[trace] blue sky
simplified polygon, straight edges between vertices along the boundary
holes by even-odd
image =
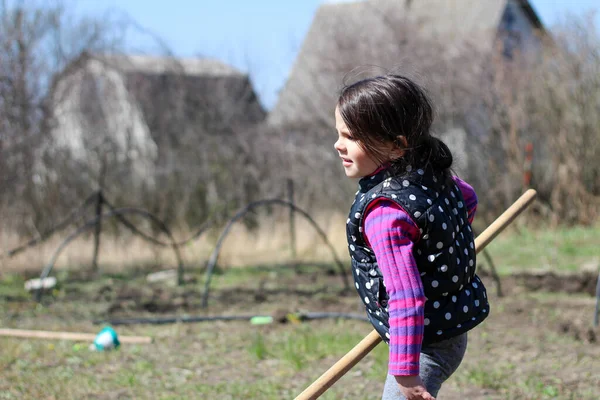
[[[268,108],[273,106],[277,98],[277,92],[283,86],[317,8],[325,0],[179,0],[159,1],[137,0],[76,0],[77,14],[98,15],[110,11],[126,13],[141,26],[162,38],[171,51],[178,56],[204,56],[218,59],[249,73],[262,103]],[[567,14],[580,14],[593,9],[600,9],[597,0],[530,0],[545,25],[552,25]],[[151,52],[149,36],[137,35],[128,39],[128,44],[133,51]],[[596,19],[600,27],[600,15],[596,14]]]

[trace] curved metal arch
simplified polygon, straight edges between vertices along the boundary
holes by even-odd
[[[205,222],[197,229],[195,233],[188,238],[178,242],[164,242],[157,239],[145,233],[139,229],[131,222],[125,218],[121,215],[116,215],[116,217],[119,221],[133,232],[141,237],[145,240],[154,244],[165,247],[172,246],[182,247],[195,240],[199,238],[206,230],[212,226],[213,221],[209,220]],[[103,199],[104,203],[112,210],[118,209],[109,202]]]
[[[47,265],[43,268],[40,278],[42,280],[48,277],[61,252],[77,237],[87,230],[95,226],[100,220],[125,214],[135,214],[140,215],[150,220],[158,225],[159,229],[165,233],[170,239],[172,243],[172,247],[178,262],[178,282],[180,285],[183,281],[183,262],[178,248],[170,231],[164,222],[152,214],[144,210],[135,208],[120,208],[118,209],[112,209],[109,213],[104,213],[98,217],[87,221],[86,223],[68,236],[63,241],[55,251]],[[37,301],[41,300],[43,290],[41,288],[37,293]]]
[[[86,198],[82,204],[71,212],[70,214],[61,221],[37,237],[31,239],[24,244],[10,250],[6,254],[9,258],[27,249],[43,242],[50,238],[54,233],[64,229],[82,216],[82,212],[99,196],[102,195],[98,192],[96,192]]]
[[[63,230],[77,220],[82,217],[82,212],[94,201],[100,196],[103,203],[111,210],[118,209],[110,203],[99,191],[87,197],[80,206],[72,210],[69,215],[60,222],[55,225],[35,238],[32,238],[25,243],[14,248],[0,255],[0,257],[12,257],[28,249],[44,242],[57,232]],[[153,237],[142,231],[131,222],[125,218],[120,214],[115,214],[118,220],[135,234],[141,237],[145,240],[159,246],[168,247],[176,246],[181,247],[196,240],[208,229],[214,224],[214,221],[209,220],[205,222],[189,237],[178,242],[164,242]]]
[[[236,213],[228,222],[220,236],[208,262],[202,303],[202,307],[206,308],[208,304],[209,289],[212,275],[223,243],[233,224],[255,208],[264,205],[272,205],[277,204],[287,207],[301,215],[308,220],[318,233],[330,250],[338,267],[344,283],[344,287],[348,290],[349,286],[348,279],[345,273],[343,265],[339,259],[333,247],[327,238],[325,233],[311,217],[308,213],[294,205],[293,203],[284,200],[276,199],[266,199],[249,203],[248,205]]]

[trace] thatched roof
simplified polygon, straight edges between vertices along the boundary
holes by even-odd
[[[266,112],[259,102],[248,75],[217,60],[200,58],[180,58],[131,55],[96,55],[91,57],[124,75],[129,91],[138,100],[154,138],[166,131],[173,129],[180,133],[184,130],[193,130],[197,133],[218,134],[228,133],[239,126],[261,122],[266,116]]]
[[[542,28],[541,22],[527,0],[368,0],[352,2],[326,3],[319,8],[291,71],[289,78],[268,118],[272,125],[297,124],[331,118],[334,101],[347,73],[357,66],[374,65],[386,68],[396,67],[408,60],[420,62],[418,54],[398,54],[401,37],[409,39],[417,36],[424,39],[443,39],[444,43],[457,44],[469,41],[477,47],[491,49],[497,35],[502,16],[509,3],[520,9],[534,28]]]
[[[257,98],[248,76],[232,67],[215,60],[203,59],[178,59],[167,57],[116,55],[102,55],[85,53],[67,67],[53,82],[52,92],[57,123],[49,149],[68,149],[75,158],[89,163],[94,162],[92,154],[110,142],[111,153],[122,159],[134,156],[138,165],[135,172],[145,176],[150,174],[151,165],[163,165],[182,149],[193,152],[202,147],[204,139],[209,138],[220,141],[220,136],[242,131],[265,120],[266,113]]]
[[[115,112],[108,103],[103,106],[89,104],[96,101],[110,102],[108,94],[103,94],[97,92],[111,90],[110,96],[114,96],[114,86],[123,85],[124,89],[117,96],[135,104],[139,112],[137,117],[159,147],[168,138],[173,143],[185,135],[219,135],[231,132],[238,128],[263,122],[266,112],[259,102],[248,75],[219,61],[210,59],[161,57],[142,55],[94,54],[85,53],[66,68],[55,83],[59,96],[54,96],[59,103],[64,91],[76,92],[79,99],[79,112],[93,108],[95,113],[109,114]],[[103,119],[111,119],[111,115],[104,115]]]
[[[217,60],[205,58],[188,58],[162,57],[143,55],[134,55],[106,54],[104,55],[93,55],[92,57],[102,61],[109,65],[126,73],[142,73],[151,75],[174,74],[181,74],[189,76],[210,77],[229,77],[246,78],[246,75],[233,67],[223,63]]]

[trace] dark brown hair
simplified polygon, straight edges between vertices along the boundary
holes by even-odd
[[[423,168],[430,164],[436,169],[448,173],[453,161],[451,152],[445,143],[430,134],[431,127],[434,117],[433,107],[425,91],[417,84],[404,76],[390,74],[361,80],[342,89],[337,105],[341,116],[353,137],[373,159],[381,163],[390,161],[397,172],[402,171],[408,165],[419,168]],[[384,144],[393,143],[404,151],[403,157],[395,160],[389,160],[389,156],[384,149]]]

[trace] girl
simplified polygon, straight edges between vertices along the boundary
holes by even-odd
[[[384,386],[383,399],[434,399],[443,383],[458,367],[466,350],[467,332],[483,321],[490,311],[484,286],[475,272],[475,250],[471,224],[477,207],[477,197],[471,186],[450,173],[453,157],[447,145],[430,134],[433,117],[432,105],[422,89],[404,76],[387,75],[362,80],[342,89],[335,111],[338,139],[334,146],[340,156],[346,175],[351,178],[359,178],[359,187],[347,221],[347,235],[355,284],[372,324],[389,347],[388,377]]]

